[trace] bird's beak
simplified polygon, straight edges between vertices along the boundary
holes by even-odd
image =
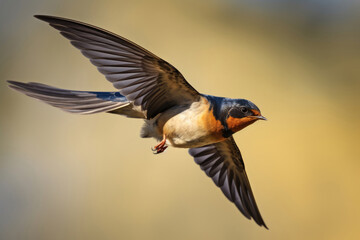
[[[267,118],[263,116],[252,116],[255,118],[259,120],[267,120]]]
[[[252,116],[248,116],[251,118],[255,118],[257,120],[267,120],[267,118],[265,118],[265,117],[261,115],[260,111],[253,109],[251,109],[251,110],[254,115]]]

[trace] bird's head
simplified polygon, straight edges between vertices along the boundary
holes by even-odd
[[[242,129],[258,120],[268,120],[263,116],[262,116],[260,111],[258,107],[253,103],[247,100],[243,99],[236,99],[228,110],[226,121],[229,130],[230,130],[234,133]]]

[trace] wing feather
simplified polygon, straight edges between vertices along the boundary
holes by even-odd
[[[249,219],[253,218],[258,225],[267,227],[262,218],[254,198],[246,172],[241,154],[232,136],[221,142],[200,147],[190,149],[189,152],[194,158],[196,163],[200,165],[200,167],[214,182],[222,191],[229,200],[234,203],[243,215]]]
[[[106,79],[112,83],[115,88],[119,89],[121,93],[136,106],[141,106],[142,111],[145,111],[148,119],[155,117],[158,114],[176,105],[188,104],[199,100],[200,94],[189,84],[178,70],[170,64],[143,48],[122,37],[105,30],[80,22],[68,19],[50,16],[41,16],[36,17],[47,22],[61,33],[65,38],[69,39],[72,45],[77,48],[98,68],[99,72],[105,75]]]

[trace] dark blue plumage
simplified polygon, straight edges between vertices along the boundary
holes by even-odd
[[[89,93],[96,94],[96,97],[103,100],[108,101],[119,102],[123,102],[127,101],[126,97],[120,94],[120,92],[87,92]]]

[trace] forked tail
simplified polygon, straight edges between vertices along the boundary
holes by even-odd
[[[106,112],[119,114],[134,118],[144,118],[144,114],[141,110],[134,107],[132,103],[126,99],[126,97],[117,92],[102,92],[80,91],[67,90],[53,87],[44,84],[36,83],[25,83],[13,81],[8,81],[9,87],[26,95],[40,100],[50,105],[71,113],[88,114]]]

